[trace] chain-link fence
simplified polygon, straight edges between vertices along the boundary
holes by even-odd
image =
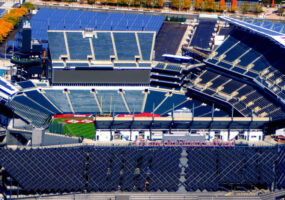
[[[9,149],[0,149],[0,165],[3,166],[6,172],[6,177],[11,177],[14,181],[20,187],[22,192],[29,193],[80,192],[86,191],[91,192],[132,191],[146,191],[150,192],[163,191],[167,191],[174,192],[184,188],[188,191],[206,190],[208,191],[227,190],[250,190],[254,188],[265,189],[280,189],[285,188],[285,146],[273,147],[130,147],[115,147],[82,146],[78,147],[45,148],[15,150]],[[187,153],[183,156],[182,151]]]

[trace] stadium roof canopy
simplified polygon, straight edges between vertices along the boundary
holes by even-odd
[[[270,118],[260,118],[240,117],[236,117],[232,118],[228,117],[213,117],[215,118],[207,117],[187,117],[183,118],[161,117],[149,117],[145,118],[141,117],[140,118],[124,117],[95,117],[95,123],[96,129],[239,129],[243,130],[248,129],[262,129],[266,124],[270,122]]]
[[[237,19],[232,18],[224,16],[220,16],[220,19],[227,21],[228,23],[233,24],[246,29],[252,31],[256,33],[264,36],[270,39],[271,39],[279,44],[283,47],[285,48],[285,34],[284,32],[280,32],[267,28],[251,23]]]

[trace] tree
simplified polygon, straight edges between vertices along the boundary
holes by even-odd
[[[107,3],[113,5],[117,3],[117,0],[107,0]]]
[[[165,0],[157,0],[157,3],[158,7],[163,7],[163,6],[165,2]]]
[[[146,0],[146,7],[152,7],[152,0]]]
[[[200,10],[202,6],[202,0],[195,0],[195,8],[196,10]]]
[[[252,12],[256,13],[257,14],[262,12],[263,10],[262,5],[258,3],[257,3],[253,5],[252,8]]]
[[[284,10],[282,7],[278,9],[277,12],[280,16],[283,16]]]
[[[34,10],[35,8],[34,4],[33,4],[29,2],[26,2],[21,5],[21,6],[27,9],[28,10]]]
[[[230,9],[229,10],[229,11],[234,13],[235,12],[237,11],[237,7],[234,5],[232,5]]]
[[[226,5],[224,0],[221,0],[219,3],[219,10],[222,11],[226,10]]]
[[[128,5],[128,0],[118,0],[118,2],[120,5],[124,5],[124,6]]]
[[[206,0],[207,8],[208,11],[212,11],[215,10],[216,5],[215,7],[215,1],[213,0]]]
[[[235,11],[236,13],[237,7],[237,0],[232,0],[232,4],[230,9],[229,10],[229,11],[234,13]]]
[[[200,9],[204,11],[206,11],[208,8],[208,1],[204,0],[201,2],[201,6]]]
[[[95,4],[96,0],[87,0],[87,3],[90,4]]]
[[[140,6],[141,1],[139,0],[132,0],[132,4],[131,2],[132,5],[137,7]]]
[[[28,11],[27,8],[23,7],[19,8],[15,8],[10,10],[9,13],[5,14],[0,20],[0,42],[4,40],[8,35],[9,33],[14,27],[16,25],[19,23],[21,17],[22,17],[29,12]]]
[[[240,9],[242,13],[247,13],[249,10],[250,6],[249,2],[245,2],[241,4]]]
[[[185,9],[190,9],[191,5],[191,0],[184,0],[183,7]]]
[[[171,0],[171,6],[172,8],[179,9],[181,6],[181,0]]]

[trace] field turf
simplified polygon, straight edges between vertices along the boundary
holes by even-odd
[[[85,117],[86,118],[58,118],[53,120],[52,123],[53,124],[62,124],[63,126],[63,133],[69,135],[75,136],[78,137],[82,137],[90,139],[93,139],[95,136],[95,128],[94,123],[90,123],[86,124],[85,123],[69,124],[65,122],[65,120],[74,119],[91,119],[93,118],[89,118]]]

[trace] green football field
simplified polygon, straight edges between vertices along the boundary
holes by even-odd
[[[70,123],[66,123],[65,120],[74,120],[87,119],[91,119],[93,118],[89,118],[85,117],[86,118],[61,118],[53,119],[52,124],[60,124],[62,125],[62,129],[61,133],[64,134],[78,137],[82,137],[90,139],[93,139],[95,136],[95,128],[94,123],[73,123],[75,124]]]

